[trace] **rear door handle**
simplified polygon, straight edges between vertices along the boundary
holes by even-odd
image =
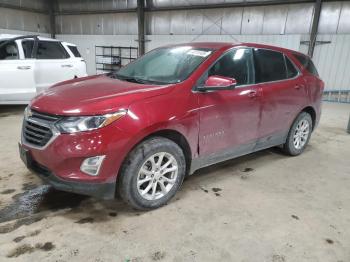
[[[74,66],[70,64],[63,64],[65,65],[61,65],[61,67],[65,67],[70,68]]]
[[[31,66],[18,66],[17,69],[22,70],[27,70],[31,69]]]
[[[305,86],[301,85],[298,84],[293,87],[298,90],[299,89],[303,88]]]

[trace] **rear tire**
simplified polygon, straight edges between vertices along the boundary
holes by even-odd
[[[292,156],[300,155],[304,150],[308,143],[310,139],[313,126],[312,121],[312,119],[309,113],[305,112],[301,112],[295,120],[292,125],[288,134],[286,142],[283,146],[283,151],[287,154],[291,155]]]
[[[159,137],[153,137],[141,143],[129,153],[121,169],[118,180],[118,190],[119,194],[123,200],[136,209],[143,210],[155,209],[164,205],[174,196],[182,184],[186,171],[186,161],[182,149],[175,143],[167,138]]]

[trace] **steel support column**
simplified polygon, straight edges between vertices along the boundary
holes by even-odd
[[[139,52],[139,56],[143,55],[145,52],[145,14],[144,16],[145,11],[145,7],[144,0],[137,0],[137,9],[138,27],[138,42]]]
[[[314,7],[314,12],[312,26],[310,37],[310,39],[308,51],[308,55],[311,57],[313,56],[314,50],[316,43],[317,36],[318,32],[319,21],[322,7],[322,0],[316,0]]]
[[[55,12],[55,5],[56,1],[54,0],[49,0],[48,3],[49,12],[50,24],[50,30],[51,38],[56,38],[56,29]]]

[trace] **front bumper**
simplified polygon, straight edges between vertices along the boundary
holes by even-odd
[[[84,182],[70,181],[64,180],[58,177],[46,167],[41,165],[32,158],[30,151],[25,149],[20,143],[19,147],[21,158],[29,170],[33,171],[35,173],[46,183],[51,185],[55,188],[59,190],[80,194],[85,195],[92,196],[101,199],[114,199],[115,197],[116,183],[92,183]]]
[[[133,144],[134,135],[133,131],[139,130],[134,128],[130,129],[126,116],[112,124],[95,130],[66,134],[59,134],[52,132],[54,136],[47,142],[39,146],[35,146],[33,137],[28,140],[24,135],[24,131],[35,136],[37,131],[39,136],[44,136],[40,133],[46,132],[48,127],[53,132],[52,121],[56,121],[56,116],[48,115],[36,112],[32,112],[32,116],[24,120],[34,123],[33,127],[28,129],[22,128],[22,134],[20,146],[21,151],[27,153],[29,161],[22,157],[27,163],[27,167],[35,172],[45,181],[58,189],[92,196],[107,199],[111,199],[115,197],[116,182],[120,167],[125,157],[130,150]],[[88,158],[97,156],[105,156],[102,163],[99,168],[97,175],[89,175],[81,170],[81,164]],[[49,119],[51,122],[47,124],[43,119]],[[44,126],[44,130],[39,129],[39,125]],[[120,126],[126,127],[123,130]]]
[[[115,183],[119,170],[121,164],[129,149],[128,143],[132,135],[130,132],[126,132],[120,129],[116,124],[112,124],[96,130],[69,134],[57,134],[42,147],[38,147],[27,141],[24,137],[22,132],[21,144],[23,148],[29,151],[32,159],[52,172],[57,178],[66,181],[89,183]],[[93,176],[87,174],[81,171],[81,165],[87,158],[105,155],[105,157],[97,175]]]

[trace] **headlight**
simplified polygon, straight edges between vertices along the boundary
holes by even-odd
[[[30,106],[27,106],[24,111],[24,118],[27,119],[32,116],[32,112],[30,108],[28,107]]]
[[[112,123],[126,114],[128,110],[122,109],[114,113],[104,115],[94,116],[71,117],[66,117],[59,121],[55,124],[56,128],[62,133],[73,133],[92,130],[100,128],[108,125]]]

